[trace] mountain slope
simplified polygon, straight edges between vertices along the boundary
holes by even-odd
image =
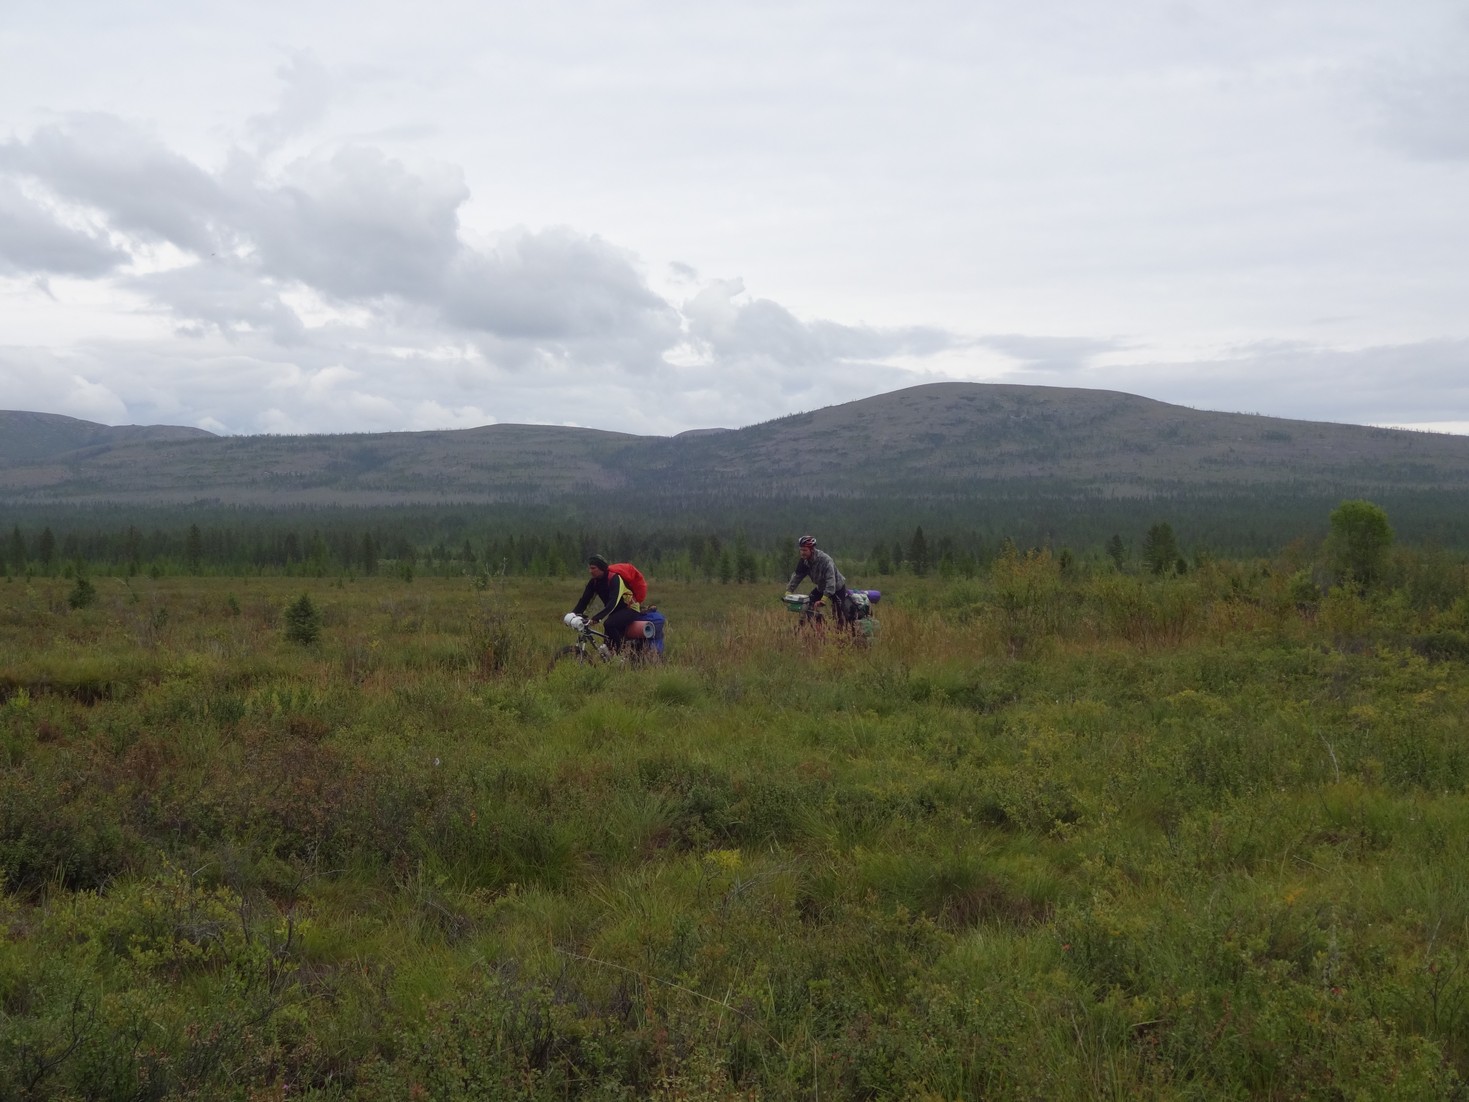
[[[216,439],[215,435],[204,430],[177,426],[107,426],[60,415],[13,411],[0,411],[0,465],[37,461],[91,448],[131,443],[194,439]]]
[[[1115,391],[938,382],[737,429],[652,437],[548,426],[496,425],[457,431],[282,437],[216,437],[197,429],[115,429],[43,414],[0,413],[0,503],[173,503],[203,500],[252,505],[543,502],[572,497],[610,501],[799,497],[881,497],[944,500],[1026,495],[1085,499],[1289,491],[1364,496],[1383,490],[1463,491],[1469,484],[1469,437],[1197,411]]]

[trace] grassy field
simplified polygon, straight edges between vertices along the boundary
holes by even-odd
[[[667,663],[637,670],[554,665],[579,580],[539,581],[96,578],[90,605],[61,577],[0,580],[0,1099],[1463,1099],[1469,1067],[1469,585],[1462,566],[1441,565],[1372,596],[1308,593],[1289,569],[1221,563],[1162,579],[1063,570],[1045,555],[1005,559],[978,580],[889,578],[872,647],[800,637],[771,586],[652,585],[669,625]],[[321,617],[315,644],[289,640],[286,609],[306,591]]]

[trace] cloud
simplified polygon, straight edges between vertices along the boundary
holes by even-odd
[[[460,211],[471,195],[458,168],[409,165],[366,143],[323,147],[275,166],[265,155],[236,147],[217,170],[204,169],[123,120],[96,114],[64,119],[0,146],[0,242],[9,272],[36,277],[59,271],[93,281],[173,323],[173,340],[96,341],[73,353],[96,378],[107,377],[131,421],[191,424],[231,432],[382,431],[513,420],[570,422],[643,433],[755,421],[911,384],[916,375],[893,361],[958,348],[954,335],[932,327],[878,328],[804,319],[769,298],[748,296],[742,279],[701,281],[690,265],[667,270],[691,295],[679,306],[651,289],[637,256],[599,236],[564,226],[511,229],[469,241],[461,230]],[[311,57],[298,54],[285,66],[286,105],[248,126],[267,152],[287,141],[325,105],[327,79]],[[71,210],[72,222],[33,215]]]
[[[290,139],[306,132],[324,119],[332,97],[332,83],[326,69],[310,50],[298,50],[291,53],[288,60],[276,70],[284,85],[279,106],[273,111],[252,117],[247,124],[247,129],[257,141],[260,154],[266,155],[278,149]]]
[[[491,251],[460,250],[448,279],[443,306],[446,320],[458,326],[490,333],[507,340],[574,342],[593,338],[616,340],[631,337],[643,356],[651,349],[660,353],[676,341],[678,325],[672,307],[649,289],[627,253],[595,237],[586,237],[563,227],[540,232],[518,231],[505,235]]]
[[[292,162],[279,182],[255,183],[241,197],[241,216],[235,228],[246,248],[253,248],[262,273],[275,279],[298,280],[328,295],[349,300],[394,295],[417,301],[434,300],[440,293],[449,268],[460,251],[457,209],[469,195],[461,176],[452,169],[417,175],[376,149],[354,146]]]
[[[410,418],[405,427],[410,430],[455,429],[472,428],[495,423],[495,418],[485,411],[472,405],[449,408],[437,401],[430,400],[419,403],[411,412]]]
[[[1433,47],[1422,47],[1381,60],[1367,70],[1363,79],[1373,120],[1381,139],[1415,157],[1427,160],[1461,160],[1469,158],[1469,69],[1464,59],[1469,56],[1469,20],[1461,19],[1457,25],[1443,26]]]
[[[0,179],[0,273],[18,274],[96,276],[110,272],[129,260],[128,254],[113,246],[102,233],[91,229],[75,228],[63,223],[50,205],[31,199],[14,182]]]
[[[1005,378],[1010,382],[1093,387],[1124,391],[1194,408],[1350,424],[1415,424],[1442,421],[1445,411],[1469,410],[1469,339],[1443,339],[1345,350],[1298,342],[1258,342],[1241,346],[1216,357],[1191,360],[1114,362],[1063,374],[1045,370],[1015,372]]]
[[[1022,370],[1064,374],[1085,369],[1100,356],[1120,350],[1126,346],[1113,339],[1037,336],[1017,334],[1003,334],[978,337],[972,343],[979,347],[984,347],[1020,362]]]
[[[247,266],[227,258],[212,258],[205,261],[121,280],[120,285],[139,293],[181,321],[180,336],[199,336],[205,327],[232,337],[248,330],[266,334],[280,346],[299,346],[307,340],[307,332],[299,316],[282,299],[278,289]]]
[[[894,357],[930,355],[954,347],[958,341],[953,335],[932,327],[873,328],[822,321],[804,322],[778,303],[762,298],[742,299],[746,291],[742,279],[712,280],[683,305],[690,341],[711,361],[781,380],[788,391],[797,392],[828,383],[846,373],[877,374],[892,378],[902,372],[868,362]]]
[[[229,204],[216,179],[195,164],[164,147],[154,136],[106,114],[84,114],[38,129],[28,143],[15,140],[0,142],[0,172],[35,180],[59,200],[97,210],[112,230],[153,242],[166,242],[196,253],[207,253],[221,247],[217,224],[229,216]]]
[[[127,421],[127,405],[111,387],[83,374],[91,366],[74,358],[43,353],[21,354],[17,350],[0,348],[0,394],[4,394],[6,408],[56,413],[101,423],[119,424]]]

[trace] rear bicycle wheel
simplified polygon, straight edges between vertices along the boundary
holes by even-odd
[[[635,667],[662,665],[664,655],[654,647],[640,640],[631,647],[630,662]]]

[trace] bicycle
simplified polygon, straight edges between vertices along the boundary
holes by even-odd
[[[836,619],[836,623],[858,641],[869,642],[876,633],[879,623],[872,615],[872,606],[881,596],[880,591],[849,589],[847,615]],[[809,595],[788,592],[781,595],[782,604],[790,611],[799,614],[796,626],[797,630],[824,632],[829,624],[820,601],[813,603]]]
[[[574,613],[566,613],[562,622],[577,632],[577,642],[559,649],[556,656],[557,660],[569,659],[585,665],[626,664],[639,665],[662,661],[661,634],[658,630],[662,620],[641,619],[634,622],[633,627],[638,632],[624,641],[621,648],[612,646],[605,632],[592,625],[591,621]],[[657,611],[649,608],[649,614]]]

